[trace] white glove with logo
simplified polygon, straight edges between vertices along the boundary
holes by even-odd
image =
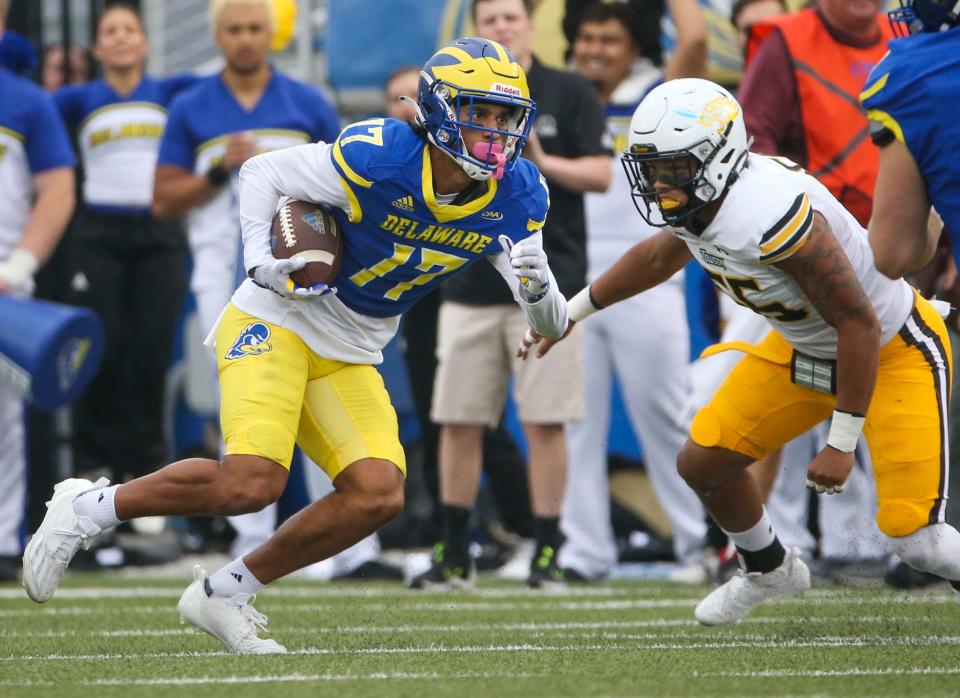
[[[507,235],[500,235],[498,239],[504,249],[508,251],[513,269],[520,282],[520,289],[521,297],[528,303],[534,303],[540,300],[545,296],[550,284],[550,277],[547,256],[541,245],[537,241],[527,238],[515,244]]]
[[[249,272],[249,275],[257,285],[272,291],[286,298],[300,300],[336,293],[336,288],[323,284],[319,284],[309,287],[302,287],[298,285],[290,278],[290,274],[303,268],[307,260],[298,255],[291,258],[282,260],[274,259],[259,265]]]
[[[39,261],[33,253],[20,248],[15,248],[6,259],[0,262],[0,292],[8,293],[20,297],[28,297],[32,295],[34,288],[34,276],[39,266]]]

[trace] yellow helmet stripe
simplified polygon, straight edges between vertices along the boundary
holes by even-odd
[[[500,44],[494,41],[489,41],[490,45],[494,47],[497,53],[499,60],[506,64],[509,64],[513,61],[511,61],[505,48]]]
[[[448,46],[437,52],[437,55],[449,55],[465,63],[472,63],[475,59],[464,50],[454,47],[450,47]]]

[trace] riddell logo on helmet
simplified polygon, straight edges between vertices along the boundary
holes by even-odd
[[[521,90],[515,87],[498,83],[496,83],[492,86],[491,91],[502,94],[506,94],[511,96],[518,97],[522,96]]]

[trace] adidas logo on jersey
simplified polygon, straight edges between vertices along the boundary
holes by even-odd
[[[412,212],[414,209],[414,203],[412,195],[408,195],[392,201],[392,205],[401,210],[408,212]]]

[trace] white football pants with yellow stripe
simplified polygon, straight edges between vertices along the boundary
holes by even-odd
[[[561,524],[566,541],[559,553],[558,563],[591,578],[609,575],[618,558],[610,517],[607,452],[613,382],[617,380],[633,430],[642,444],[647,472],[660,503],[671,524],[675,554],[680,562],[695,559],[703,546],[706,528],[704,511],[698,498],[676,471],[676,456],[687,437],[684,424],[678,419],[687,404],[691,383],[689,368],[689,334],[682,276],[613,306],[584,321],[583,357],[586,392],[586,419],[566,425],[569,467]]]
[[[23,408],[23,401],[7,384],[0,383],[0,493],[0,556],[18,556],[22,553],[20,533],[22,521],[25,514],[26,494],[25,438]]]

